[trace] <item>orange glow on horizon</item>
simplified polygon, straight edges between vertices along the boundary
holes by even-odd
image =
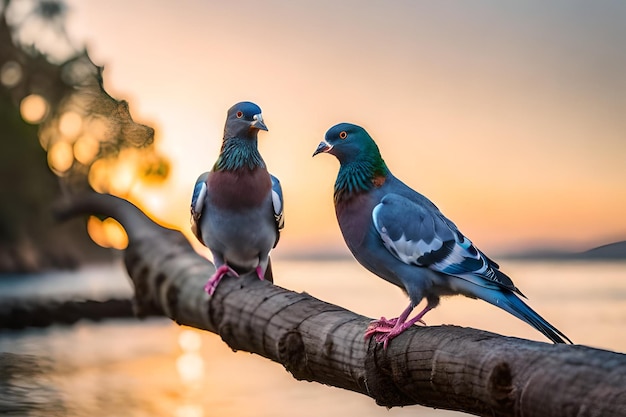
[[[626,59],[615,52],[621,47],[623,29],[605,12],[606,32],[571,23],[585,21],[582,6],[529,23],[529,15],[515,14],[513,9],[477,6],[465,18],[461,11],[441,5],[403,5],[393,10],[379,3],[366,6],[356,18],[340,8],[320,3],[305,14],[298,5],[284,11],[271,4],[261,11],[267,30],[260,34],[254,31],[259,16],[240,16],[245,3],[201,4],[174,10],[165,6],[146,7],[144,2],[115,2],[113,7],[76,3],[72,31],[90,40],[90,52],[96,63],[107,63],[104,75],[108,90],[116,97],[128,99],[134,118],[157,120],[157,150],[171,162],[169,178],[144,197],[141,180],[137,185],[121,174],[114,184],[146,208],[157,194],[164,205],[153,205],[152,214],[181,229],[189,237],[189,203],[195,178],[212,167],[218,155],[226,110],[236,101],[249,100],[259,103],[270,131],[259,134],[259,147],[270,172],[280,178],[285,196],[286,224],[277,252],[343,244],[332,206],[332,189],[339,164],[332,157],[310,157],[328,127],[343,121],[361,124],[375,138],[393,174],[429,198],[486,252],[545,242],[578,248],[613,238],[626,239],[626,192],[624,101],[617,93],[626,73]],[[186,30],[174,31],[165,44],[153,47],[142,40],[160,32],[163,19],[180,28],[203,28],[191,38]],[[136,17],[145,16],[139,38],[129,29],[112,30],[103,15],[125,22],[120,27],[134,28]],[[226,41],[223,37],[235,15],[243,28]],[[262,51],[251,64],[247,43],[252,37]],[[106,175],[94,171],[92,184],[109,185]],[[165,59],[158,53],[164,49],[176,51],[176,60]],[[330,16],[344,23],[318,29]],[[367,54],[360,53],[363,44],[369,45]],[[495,24],[509,20],[516,25]],[[124,9],[123,17],[113,11]]]

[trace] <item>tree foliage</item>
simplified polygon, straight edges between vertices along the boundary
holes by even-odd
[[[154,131],[151,127],[135,122],[131,116],[128,103],[111,97],[103,87],[103,68],[93,63],[86,49],[76,50],[65,31],[66,6],[61,0],[36,0],[25,8],[25,2],[4,0],[0,10],[0,174],[0,271],[35,271],[52,267],[69,267],[85,261],[108,259],[111,253],[97,247],[88,237],[83,220],[58,225],[50,215],[49,205],[64,194],[80,192],[90,188],[100,192],[123,194],[125,190],[112,184],[117,166],[122,160],[132,165],[134,176],[166,178],[169,168],[168,161],[157,153],[153,145]]]

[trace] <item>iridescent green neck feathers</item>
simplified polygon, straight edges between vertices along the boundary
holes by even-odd
[[[213,171],[229,170],[229,171],[247,168],[251,170],[257,167],[265,168],[265,164],[258,150],[256,139],[242,139],[234,137],[223,140],[220,154],[213,168]]]
[[[349,198],[357,194],[369,191],[374,187],[382,185],[389,171],[383,159],[378,154],[368,158],[364,158],[346,163],[341,165],[335,184],[334,191],[334,197],[336,202]]]

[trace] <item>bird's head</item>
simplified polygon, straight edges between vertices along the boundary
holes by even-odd
[[[224,140],[235,137],[244,139],[245,138],[256,139],[259,130],[267,131],[268,129],[264,123],[260,107],[252,102],[239,102],[231,107],[228,111],[224,131]]]
[[[342,165],[346,163],[375,158],[380,158],[380,153],[378,148],[374,141],[364,128],[348,123],[341,123],[332,127],[326,132],[325,139],[318,146],[313,155],[314,156],[320,153],[328,153],[334,155]]]

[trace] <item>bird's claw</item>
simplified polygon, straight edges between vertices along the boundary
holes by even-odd
[[[378,332],[387,332],[391,329],[397,326],[399,318],[386,319],[385,317],[381,317],[379,320],[375,320],[371,321],[367,329],[366,328],[366,333],[372,331],[375,333]],[[423,325],[427,324],[421,319],[417,320],[417,322]]]
[[[387,319],[384,317],[382,317],[378,320],[374,320],[371,322],[369,327],[383,326],[386,327],[393,327],[397,324],[398,318]]]
[[[367,340],[373,337],[377,343],[383,343],[383,349],[386,349],[390,341],[408,328],[407,323],[398,323],[399,318],[386,319],[385,317],[381,317],[381,319],[370,322],[364,334],[364,339]],[[424,321],[419,318],[416,322],[426,325]]]
[[[262,270],[261,266],[257,266],[255,270],[258,277],[262,282],[265,278],[264,279],[264,274]]]
[[[207,282],[204,287],[205,291],[210,295],[213,295],[218,285],[221,280],[225,275],[229,274],[235,277],[239,277],[239,274],[237,272],[227,265],[221,265],[216,271]]]
[[[367,328],[365,332],[365,336],[364,337],[366,340],[375,335],[379,333],[386,333],[390,331],[396,324],[398,319],[393,319],[389,320],[382,316],[380,320],[375,320],[371,321]]]
[[[376,342],[383,344],[383,349],[386,350],[389,342],[394,338],[401,333],[405,329],[399,330],[403,327],[389,327],[387,326],[375,327],[369,326],[364,335],[365,341],[373,337]]]

